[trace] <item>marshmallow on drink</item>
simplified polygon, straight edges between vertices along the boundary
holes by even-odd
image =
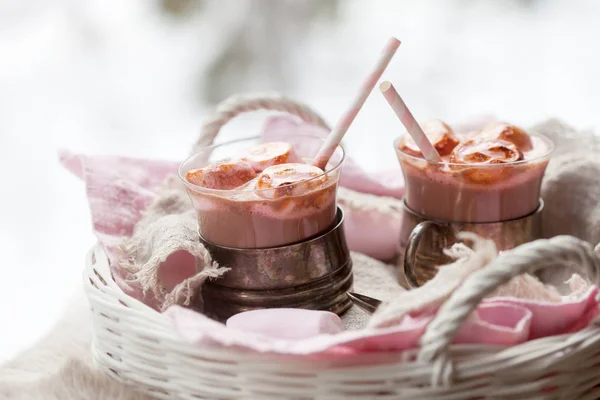
[[[187,181],[195,185],[211,189],[226,190],[230,190],[238,187],[242,185],[256,177],[256,173],[249,163],[241,160],[226,160],[213,164],[211,164],[205,167],[188,171],[186,174]]]
[[[288,196],[300,195],[318,187],[327,181],[327,177],[321,169],[315,166],[309,164],[293,163],[274,165],[267,168],[258,176],[255,187],[256,193],[263,197],[273,199]]]
[[[459,142],[452,129],[445,123],[439,120],[433,120],[424,122],[420,125],[424,133],[440,156],[448,156],[459,143]],[[423,157],[423,154],[413,139],[410,135],[405,135],[400,143],[400,149],[407,154],[417,157]]]
[[[302,159],[296,154],[292,145],[284,142],[270,142],[268,143],[260,144],[246,150],[240,154],[241,159],[249,163],[256,172],[260,172],[270,166],[288,163],[303,163]]]
[[[496,164],[503,164],[515,162],[520,160],[524,157],[515,144],[504,140],[479,138],[459,144],[453,151],[450,157],[450,163],[474,165],[476,167],[468,169],[463,172],[465,176],[470,180],[477,183],[492,183],[502,178],[504,171],[502,168],[486,168],[485,165]],[[483,166],[479,169],[477,165]]]
[[[533,147],[531,137],[523,130],[516,126],[505,123],[491,123],[484,127],[478,135],[483,138],[504,140],[512,143],[522,152],[530,151]]]
[[[450,159],[451,163],[470,164],[496,164],[514,162],[522,159],[522,154],[515,144],[504,140],[496,139],[474,139],[458,145],[452,152]]]

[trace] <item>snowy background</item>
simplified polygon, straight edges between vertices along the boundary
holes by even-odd
[[[88,153],[112,153],[179,160],[184,157],[214,103],[235,92],[276,90],[311,104],[332,124],[343,110],[390,34],[404,41],[384,77],[392,81],[418,118],[439,118],[458,123],[476,114],[491,114],[525,126],[554,115],[579,128],[595,127],[600,100],[600,45],[600,2],[593,0],[453,0],[443,1],[373,0],[0,0],[0,180],[2,184],[0,211],[0,362],[8,359],[46,334],[80,283],[86,250],[94,243],[83,185],[58,165],[56,153],[59,148]],[[374,91],[345,140],[350,154],[369,169],[397,167],[390,141],[400,133],[401,127],[379,93]],[[219,141],[256,131],[264,116],[254,115],[229,124]]]

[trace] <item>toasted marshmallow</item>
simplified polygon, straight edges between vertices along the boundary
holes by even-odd
[[[234,189],[242,185],[256,177],[256,173],[249,163],[241,160],[225,160],[199,169],[189,170],[186,174],[187,181],[195,185],[211,189],[226,190]]]
[[[513,143],[519,151],[524,152],[529,151],[533,148],[531,137],[523,130],[516,126],[505,123],[492,123],[485,126],[480,133],[479,136],[486,139],[499,139]]]
[[[522,154],[518,149],[516,145],[508,141],[497,139],[489,139],[479,138],[462,143],[453,149],[449,162],[463,164],[494,164],[515,162],[522,159]]]
[[[248,162],[253,167],[256,172],[260,172],[270,166],[288,163],[303,163],[302,159],[296,154],[292,145],[285,142],[270,142],[268,143],[260,144],[244,151],[240,156],[243,160]]]
[[[449,155],[459,142],[452,129],[445,123],[439,120],[424,121],[420,126],[425,134],[439,154],[441,156]],[[406,134],[401,140],[400,145],[400,150],[410,155],[417,157],[423,157],[422,153],[410,135]]]
[[[459,164],[472,165],[474,168],[468,168],[462,171],[463,175],[472,182],[484,184],[498,182],[507,172],[506,168],[500,165],[522,160],[522,154],[513,143],[507,141],[496,139],[486,139],[481,138],[468,141],[457,146],[452,153],[450,158],[450,162]],[[491,167],[495,164],[500,164],[496,167]]]
[[[319,186],[328,180],[322,169],[309,164],[293,163],[284,164],[274,165],[267,168],[258,176],[255,188],[258,195],[267,198],[277,198],[285,196],[291,196],[303,194]]]

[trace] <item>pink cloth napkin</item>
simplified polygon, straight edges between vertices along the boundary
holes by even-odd
[[[399,351],[418,347],[420,338],[428,325],[433,319],[438,310],[405,316],[398,325],[387,328],[375,328],[356,331],[348,331],[333,335],[324,332],[312,337],[295,340],[285,340],[286,332],[280,332],[271,336],[244,331],[220,324],[202,315],[178,306],[172,306],[164,313],[171,318],[176,330],[183,339],[194,345],[212,344],[270,353],[319,356],[346,355],[368,352]],[[508,298],[496,298],[484,301],[463,325],[454,340],[455,344],[481,344],[510,346],[541,337],[573,332],[587,325],[598,314],[597,289],[594,285],[580,298],[573,300],[566,300],[561,303],[539,302]],[[311,324],[281,310],[280,317],[282,329],[292,330],[303,324]]]
[[[582,295],[573,300],[568,300],[558,303],[542,302],[524,299],[519,299],[507,297],[497,297],[484,300],[482,305],[493,307],[498,304],[511,305],[526,309],[531,312],[531,326],[528,338],[533,339],[565,333],[569,333],[577,331],[588,325],[593,318],[600,314],[598,306],[598,290],[596,286],[592,286]]]
[[[94,232],[105,250],[110,262],[115,281],[125,293],[155,307],[154,300],[150,294],[146,295],[126,282],[121,269],[114,267],[119,265],[120,255],[119,247],[123,239],[131,235],[134,227],[141,217],[143,211],[157,196],[157,188],[169,174],[175,173],[178,167],[177,163],[159,160],[149,160],[116,156],[94,156],[76,155],[67,151],[59,151],[59,158],[62,165],[85,182],[86,190],[90,208]]]

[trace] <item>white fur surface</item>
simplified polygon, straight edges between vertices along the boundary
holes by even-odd
[[[62,319],[56,325],[48,336],[10,362],[0,367],[0,400],[131,400],[144,400],[153,398],[139,393],[130,388],[113,380],[93,369],[90,349],[91,343],[91,325],[88,313],[89,304],[84,295],[83,290],[79,289]]]

